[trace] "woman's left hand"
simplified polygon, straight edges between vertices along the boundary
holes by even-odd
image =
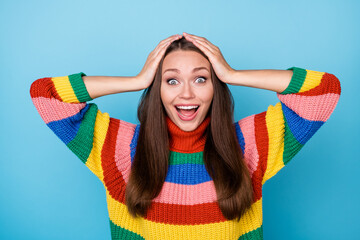
[[[219,48],[213,44],[205,38],[190,34],[184,32],[183,34],[186,39],[187,40],[191,42],[203,52],[208,57],[211,64],[218,78],[222,81],[226,83],[230,83],[233,73],[234,75],[235,70],[231,68],[224,58]]]

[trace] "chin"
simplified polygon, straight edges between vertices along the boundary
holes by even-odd
[[[189,132],[195,130],[197,127],[197,125],[190,125],[192,126],[181,127],[183,126],[178,126],[181,130]]]
[[[177,123],[175,123],[181,130],[189,132],[194,130],[199,126],[199,122],[194,119],[196,121],[184,123],[181,121],[183,120],[177,119]]]

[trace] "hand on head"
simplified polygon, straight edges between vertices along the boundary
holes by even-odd
[[[224,58],[219,48],[213,44],[205,38],[190,34],[184,32],[184,35],[185,39],[191,42],[196,46],[205,54],[206,54],[215,72],[215,73],[220,80],[226,83],[230,81],[235,70],[231,68]]]
[[[160,61],[162,58],[168,46],[174,41],[179,39],[183,37],[182,35],[175,34],[161,41],[156,47],[148,56],[143,68],[140,73],[136,76],[142,83],[144,87],[145,88],[149,87],[151,84],[153,80]]]
[[[176,34],[169,37],[161,41],[156,47],[149,55],[140,73],[135,77],[142,83],[141,85],[145,88],[149,87],[154,79],[159,63],[164,55],[167,48],[173,41],[181,39],[183,37],[187,40],[191,42],[203,52],[208,58],[218,78],[225,83],[229,83],[235,71],[235,70],[231,68],[224,58],[219,48],[203,37],[198,36],[184,32],[183,35]]]

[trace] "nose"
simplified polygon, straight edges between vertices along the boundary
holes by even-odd
[[[194,94],[193,88],[189,82],[185,83],[184,83],[182,88],[181,91],[180,97],[186,99],[190,99],[196,96]]]

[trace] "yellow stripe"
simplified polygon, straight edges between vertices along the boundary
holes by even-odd
[[[79,103],[79,100],[78,100],[72,87],[69,79],[68,76],[62,76],[60,77],[52,77],[52,80],[55,86],[57,92],[63,101],[69,103]]]
[[[128,230],[138,234],[145,238],[150,240],[167,239],[179,240],[186,239],[212,240],[215,239],[235,239],[248,232],[259,228],[262,224],[263,219],[262,216],[262,198],[255,202],[239,221],[234,220],[216,223],[193,225],[175,225],[153,222],[140,217],[135,219],[128,213],[126,205],[120,203],[112,198],[106,190],[109,215],[112,222],[117,225]]]
[[[306,70],[307,72],[307,74],[304,82],[299,92],[304,92],[316,87],[317,86],[321,83],[321,80],[325,72],[321,72],[310,70]]]
[[[267,166],[262,183],[263,184],[269,179],[277,173],[284,165],[283,161],[284,143],[284,139],[285,125],[283,116],[282,107],[280,101],[274,106],[270,105],[266,113],[266,123],[268,131],[269,142],[268,157]]]
[[[104,143],[108,129],[109,125],[110,118],[108,113],[102,113],[99,109],[97,112],[94,129],[93,146],[90,154],[86,162],[86,165],[104,184],[103,179],[103,173],[101,163],[101,153]]]

